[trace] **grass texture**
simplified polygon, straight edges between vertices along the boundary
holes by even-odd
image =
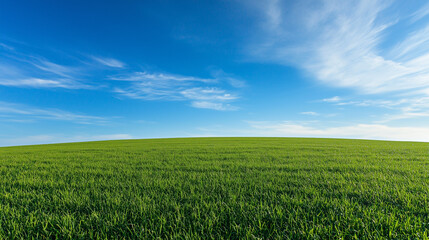
[[[0,148],[0,239],[283,239],[428,239],[429,223],[429,144],[423,143],[325,139],[276,138],[189,138],[185,139],[164,139],[112,141],[43,145]]]

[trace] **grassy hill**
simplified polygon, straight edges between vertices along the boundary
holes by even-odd
[[[191,138],[179,139],[126,140],[13,147],[0,148],[0,238],[122,239],[137,238],[160,238],[164,239],[195,238],[301,239],[354,238],[363,239],[398,238],[427,239],[429,228],[429,144],[423,143],[324,139],[274,138]]]

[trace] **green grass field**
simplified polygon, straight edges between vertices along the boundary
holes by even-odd
[[[273,239],[428,239],[429,223],[429,144],[424,143],[322,139],[276,138],[191,138],[179,139],[128,140],[13,147],[0,148],[0,239],[42,239],[46,238],[81,239]]]

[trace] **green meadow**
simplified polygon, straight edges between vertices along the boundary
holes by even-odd
[[[175,139],[126,140],[11,147],[0,148],[0,239],[283,239],[428,239],[429,223],[429,143],[326,139],[275,138],[188,138]]]

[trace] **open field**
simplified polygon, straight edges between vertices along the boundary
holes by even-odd
[[[324,139],[275,138],[192,138],[188,139],[164,139],[109,141],[0,148],[0,238],[30,238],[99,239],[159,238],[166,239],[194,238],[301,239],[354,238],[363,239],[396,238],[427,239],[429,228],[429,144],[422,143]]]

